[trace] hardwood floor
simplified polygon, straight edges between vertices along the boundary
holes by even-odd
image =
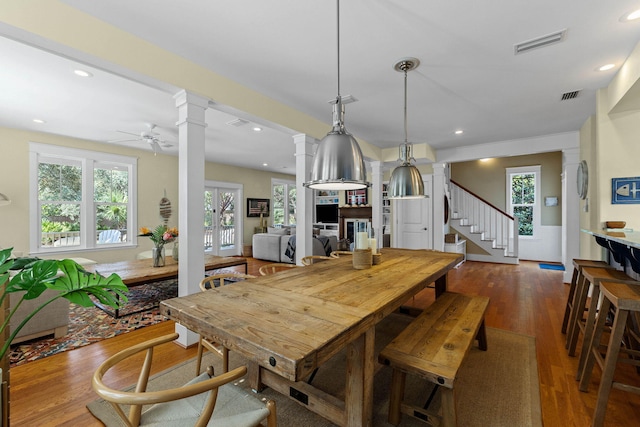
[[[536,340],[543,421],[545,426],[589,426],[595,403],[600,372],[596,366],[588,394],[580,392],[574,377],[578,362],[576,357],[569,357],[564,347],[565,337],[560,330],[568,286],[562,283],[562,272],[539,269],[537,262],[522,262],[517,266],[469,262],[449,273],[449,290],[487,296],[491,299],[486,319],[487,326],[535,336]],[[96,398],[91,386],[91,375],[104,358],[135,343],[173,332],[173,322],[162,323],[68,352],[59,354],[11,369],[11,420],[13,426],[100,426],[84,406]],[[640,396],[613,389],[607,411],[605,425],[627,427],[640,425]],[[158,354],[157,372],[195,356],[196,347],[184,349],[174,344],[166,344]],[[407,304],[422,307],[433,302],[433,290],[427,288]],[[124,387],[135,382],[132,374],[124,369],[117,374],[117,385]],[[619,369],[618,375],[623,375],[640,385],[640,377],[631,369]],[[258,274],[258,268],[265,262],[249,259],[249,274]]]

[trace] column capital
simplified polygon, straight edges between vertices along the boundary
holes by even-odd
[[[185,90],[181,90],[180,92],[176,93],[173,97],[176,103],[176,107],[180,107],[184,104],[191,104],[206,109],[209,105],[209,99]]]

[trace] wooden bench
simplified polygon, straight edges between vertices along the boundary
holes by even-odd
[[[388,421],[397,426],[403,413],[428,422],[433,425],[456,426],[456,402],[454,385],[458,371],[476,337],[479,342],[479,348],[486,351],[487,345],[484,318],[489,301],[489,297],[464,295],[456,293],[445,292],[388,345],[382,351],[379,356],[380,362],[393,368]],[[419,376],[439,386],[441,395],[441,415],[421,408],[403,403],[406,377],[407,373]]]

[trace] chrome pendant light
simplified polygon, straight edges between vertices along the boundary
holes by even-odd
[[[403,58],[394,65],[394,69],[400,72],[404,72],[404,130],[405,136],[404,143],[399,146],[399,160],[403,163],[394,169],[390,179],[388,191],[389,198],[394,199],[423,198],[427,197],[424,192],[424,184],[420,172],[415,166],[411,164],[411,160],[415,160],[412,156],[412,144],[408,143],[407,128],[407,72],[416,68],[419,64],[419,60],[415,58]]]
[[[314,156],[310,181],[303,184],[307,187],[320,190],[352,190],[366,188],[371,184],[366,181],[366,169],[362,152],[355,138],[346,131],[344,123],[344,107],[340,93],[340,35],[339,0],[337,0],[337,25],[338,93],[333,108],[333,129],[320,141]]]

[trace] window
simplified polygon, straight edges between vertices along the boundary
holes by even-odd
[[[294,182],[273,179],[272,182],[273,225],[296,225],[296,186]]]
[[[513,216],[518,218],[519,232],[519,236],[526,237],[534,237],[540,225],[540,205],[539,188],[540,166],[528,166],[530,167],[507,168],[507,204],[508,212]]]
[[[38,253],[84,250],[95,248],[131,245],[136,243],[136,234],[128,230],[136,230],[135,217],[132,202],[135,198],[136,159],[129,157],[35,143],[30,143],[30,154],[31,184],[30,188],[31,210],[31,252]]]

